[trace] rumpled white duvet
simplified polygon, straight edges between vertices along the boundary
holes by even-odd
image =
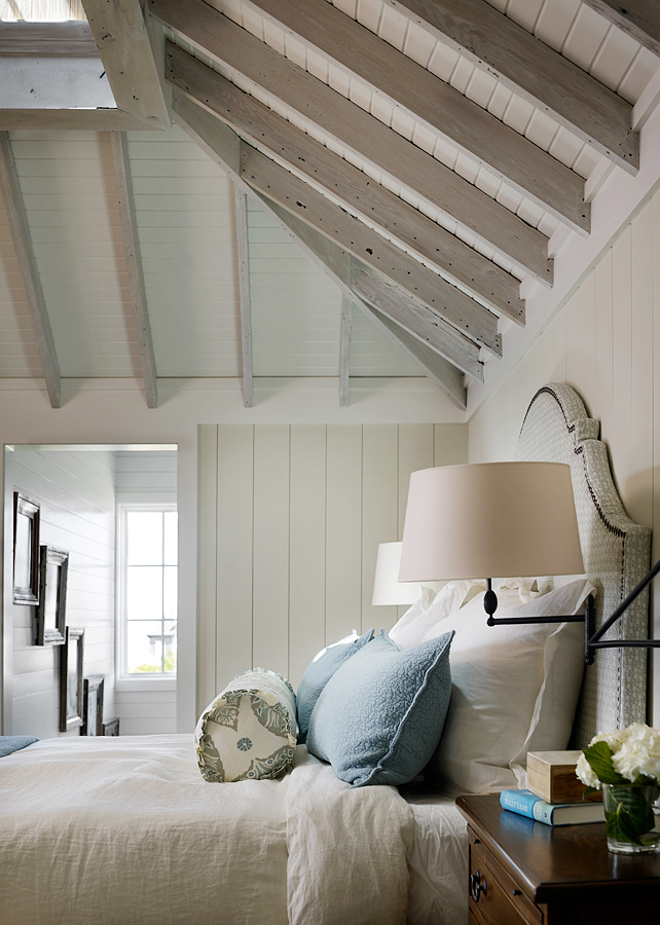
[[[292,925],[452,925],[465,920],[466,847],[464,822],[450,801],[403,798],[394,787],[351,788],[300,747],[294,769],[278,780],[209,785],[198,772],[191,735],[162,736],[46,739],[0,760],[0,925]]]

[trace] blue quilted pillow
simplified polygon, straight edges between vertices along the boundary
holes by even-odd
[[[5,757],[38,741],[37,737],[21,735],[19,736],[0,736],[0,757]]]
[[[411,780],[424,769],[439,742],[450,698],[451,688],[449,652],[454,631],[403,650],[383,631],[341,666],[327,683],[320,695],[311,716],[307,738],[307,748],[313,754],[331,764],[337,776],[355,786],[370,784],[399,785]]]
[[[319,696],[328,681],[341,666],[365,645],[373,639],[374,633],[373,627],[364,636],[351,635],[327,647],[317,654],[305,672],[298,688],[296,696],[297,717],[299,730],[298,743],[305,743],[310,718]]]

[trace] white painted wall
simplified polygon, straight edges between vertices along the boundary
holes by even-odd
[[[144,678],[117,679],[115,694],[115,714],[120,718],[120,735],[160,734],[176,732],[176,709],[177,689],[176,680],[162,679],[152,679],[147,674]],[[127,450],[114,453],[116,469],[116,504],[148,502],[177,504],[177,451],[161,450],[157,452]]]
[[[474,462],[512,458],[523,414],[536,389],[549,381],[567,382],[578,390],[592,417],[601,420],[601,438],[608,444],[615,482],[630,518],[654,529],[653,562],[660,557],[660,272],[660,193],[656,193],[618,236],[561,311],[535,341],[528,353],[494,394],[478,410],[469,423],[470,460]],[[660,723],[660,683],[654,683],[651,699],[651,722]],[[660,639],[660,593],[656,590],[653,607],[654,636]],[[660,656],[654,655],[655,679],[660,678]]]
[[[371,607],[377,544],[401,539],[410,473],[416,469],[467,461],[466,426],[426,424],[281,425],[283,424],[200,426],[200,594],[197,690],[200,709],[237,674],[252,667],[265,667],[285,674],[296,687],[312,657],[322,648],[354,630],[390,628],[398,618],[397,607]]]
[[[198,495],[198,424],[322,424],[462,423],[464,416],[424,379],[381,380],[377,379],[352,380],[348,407],[339,408],[337,378],[302,380],[256,380],[254,409],[244,408],[239,380],[195,381],[159,380],[159,408],[148,410],[139,383],[132,380],[64,380],[64,407],[55,411],[50,406],[42,382],[22,379],[0,380],[0,443],[113,444],[176,444],[178,448],[177,504],[179,515],[179,625],[177,705],[177,730],[191,732],[196,720],[195,686],[197,641]],[[13,654],[11,626],[4,621],[2,661],[4,689],[11,689]],[[4,698],[4,731],[11,730],[11,698]],[[11,536],[10,510],[5,509],[5,535]],[[204,536],[199,546],[203,558],[209,554]]]
[[[84,629],[84,675],[104,674],[104,716],[111,716],[114,708],[114,630],[115,536],[114,468],[111,454],[104,452],[62,452],[18,447],[11,453],[10,484],[6,485],[8,498],[18,488],[40,505],[40,543],[69,551],[66,609],[68,626]],[[12,734],[31,734],[42,738],[64,735],[79,735],[79,729],[59,733],[60,665],[61,646],[34,646],[36,607],[10,605],[13,621]]]

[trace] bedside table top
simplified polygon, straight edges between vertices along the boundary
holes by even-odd
[[[458,808],[492,851],[524,882],[530,896],[542,903],[561,898],[562,894],[575,895],[575,891],[598,893],[602,897],[604,892],[633,888],[641,890],[653,889],[660,897],[660,855],[642,855],[634,856],[616,855],[608,851],[604,823],[553,827],[501,808],[498,794],[460,796],[456,801]]]

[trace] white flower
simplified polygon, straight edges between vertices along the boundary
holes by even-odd
[[[601,784],[588,762],[583,753],[578,757],[576,772],[578,777],[586,786],[596,789],[601,789]]]

